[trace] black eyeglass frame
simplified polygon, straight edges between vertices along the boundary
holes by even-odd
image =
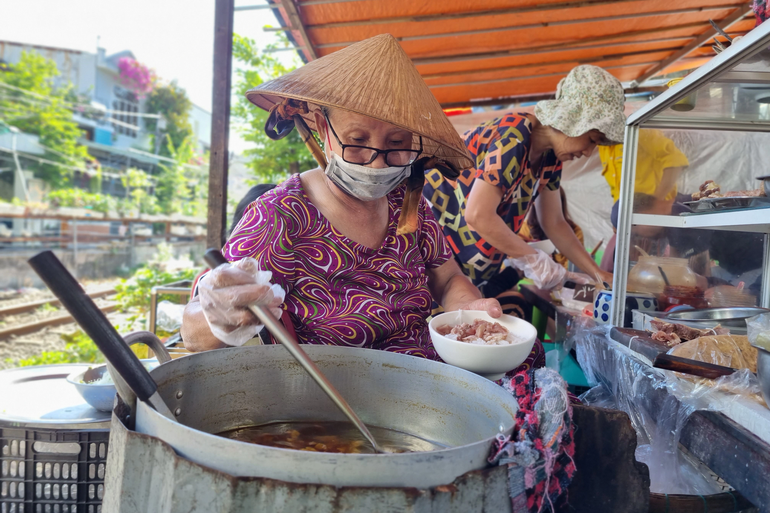
[[[413,162],[423,153],[423,147],[422,136],[419,136],[420,144],[419,150],[394,149],[388,150],[383,150],[371,147],[359,145],[351,145],[343,144],[333,128],[327,115],[325,117],[327,124],[338,143],[342,149],[342,154],[341,156],[345,162],[358,165],[367,165],[372,163],[378,158],[380,154],[384,154],[385,161],[388,166],[397,167],[408,167],[412,163],[406,164],[391,165],[388,161],[389,154],[397,152],[417,152],[412,161]],[[358,162],[350,162],[344,158],[345,148],[357,148],[370,150],[375,152],[369,161],[364,163]]]

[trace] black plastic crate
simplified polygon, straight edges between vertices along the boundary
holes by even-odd
[[[108,446],[109,430],[89,430],[37,429],[10,427],[0,421],[0,513],[100,513],[104,490],[104,479]]]

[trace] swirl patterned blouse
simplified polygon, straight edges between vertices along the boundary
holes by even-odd
[[[352,241],[337,231],[312,203],[303,189],[299,176],[295,175],[251,204],[225,246],[223,253],[231,262],[250,256],[258,261],[261,269],[273,272],[273,282],[285,288],[287,295],[283,307],[288,313],[300,342],[372,348],[438,359],[429,337],[426,319],[430,313],[432,300],[426,270],[438,268],[453,255],[425,199],[421,201],[418,230],[412,234],[395,236],[404,193],[403,185],[388,195],[390,219],[388,233],[381,248],[372,249]]]

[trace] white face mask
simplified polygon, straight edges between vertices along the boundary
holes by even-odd
[[[411,165],[381,168],[372,168],[361,165],[346,162],[334,152],[327,151],[330,145],[326,143],[328,164],[325,173],[334,184],[349,195],[363,201],[370,201],[384,197],[396,188],[406,178],[411,175]]]

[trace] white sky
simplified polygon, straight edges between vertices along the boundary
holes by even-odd
[[[5,0],[0,9],[0,40],[79,50],[95,53],[98,41],[108,55],[125,50],[131,50],[138,60],[152,68],[163,80],[175,80],[185,89],[193,102],[206,110],[211,111],[212,88],[214,0],[134,0],[128,1],[106,0],[29,0],[19,1]],[[278,22],[270,9],[264,10],[240,11],[235,12],[234,29],[236,33],[255,39],[260,48],[271,41],[275,35],[262,31],[264,25],[278,26]],[[231,130],[231,150],[240,153],[247,145]],[[263,0],[236,0],[236,5],[251,5],[267,3]],[[284,52],[280,55],[289,60],[294,52]]]

